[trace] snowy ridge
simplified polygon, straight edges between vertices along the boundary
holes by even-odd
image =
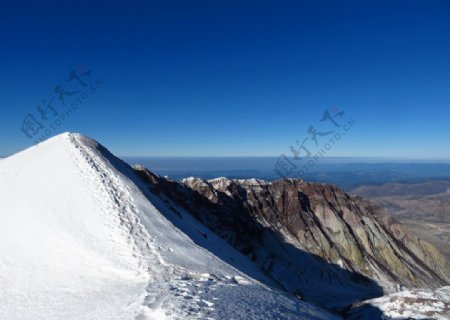
[[[195,243],[165,218],[152,204],[143,190],[135,183],[133,170],[116,158],[96,142],[79,134],[65,133],[9,158],[2,160],[0,166],[0,202],[2,223],[0,227],[0,277],[1,319],[230,319],[335,319],[332,315],[320,309],[271,289],[235,269]]]
[[[4,290],[0,293],[3,302],[0,308],[0,319],[44,319],[79,318],[84,315],[94,318],[126,318],[139,306],[148,277],[138,252],[129,240],[126,229],[117,215],[112,214],[113,202],[106,189],[99,186],[98,177],[90,172],[91,165],[79,160],[80,154],[65,135],[51,140],[5,160],[0,167],[0,194],[2,206],[2,222],[0,234],[0,285]]]
[[[161,278],[162,271],[165,266],[163,260],[154,244],[154,241],[142,225],[137,215],[138,210],[134,204],[133,199],[130,194],[130,188],[123,185],[118,177],[112,170],[108,168],[95,152],[96,143],[81,136],[73,134],[69,136],[70,141],[79,152],[76,156],[75,164],[80,166],[80,163],[88,164],[87,168],[80,168],[82,172],[86,172],[86,180],[92,183],[95,188],[102,188],[109,194],[109,208],[115,211],[119,214],[120,224],[126,228],[129,232],[127,238],[133,246],[133,252],[148,271],[151,267],[153,271],[146,289],[147,293],[142,303],[143,307],[141,314],[149,313],[145,309],[151,307],[157,314],[162,302],[158,297],[163,297],[168,288],[161,288],[162,283],[169,284]],[[79,141],[84,141],[84,144]],[[82,159],[86,161],[79,161]]]

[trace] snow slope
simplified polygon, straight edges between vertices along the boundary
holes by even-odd
[[[196,244],[162,215],[135,183],[132,170],[94,141],[77,134],[65,133],[15,155],[0,161],[0,292],[0,319],[47,319],[265,319],[335,319],[332,315],[307,303],[289,297],[244,274]],[[223,250],[233,250],[224,245]],[[236,252],[229,252],[236,257]]]

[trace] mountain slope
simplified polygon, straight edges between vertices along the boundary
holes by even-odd
[[[142,167],[135,167],[154,194],[166,200],[169,206],[181,206],[244,254],[248,256],[267,274],[289,292],[329,309],[341,310],[354,302],[381,295],[383,290],[394,291],[404,287],[438,287],[448,284],[449,267],[434,247],[414,237],[397,221],[381,209],[360,198],[350,196],[334,186],[307,183],[300,180],[279,180],[272,183],[260,180],[233,180],[221,178],[206,181],[198,178],[191,178],[178,182],[154,174]]]
[[[193,242],[190,238],[176,227],[148,200],[149,196],[140,188],[138,179],[131,168],[116,158],[95,141],[77,134],[65,133],[0,162],[0,288],[0,319],[7,319],[192,319],[219,318],[252,319],[335,319],[332,315],[310,304],[292,298],[275,289],[275,285],[248,261],[221,240],[211,235],[212,244],[230,259],[239,260],[240,271]],[[196,222],[192,220],[185,229],[193,228]]]

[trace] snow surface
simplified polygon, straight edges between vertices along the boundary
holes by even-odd
[[[175,226],[148,200],[148,196],[134,181],[132,170],[94,141],[77,134],[65,133],[15,155],[0,161],[0,319],[38,320],[69,319],[331,319],[336,317],[305,302],[299,301],[272,289],[226,263],[196,243],[182,231],[183,226]],[[230,251],[228,255],[238,257],[238,253]],[[224,244],[223,250],[233,250]]]
[[[407,320],[414,319],[423,320],[425,319],[446,320],[450,319],[450,287],[449,286],[434,290],[427,290],[423,289],[409,290],[404,291],[369,300],[357,307],[349,313],[349,319],[358,319],[363,320],[368,319],[384,319]]]

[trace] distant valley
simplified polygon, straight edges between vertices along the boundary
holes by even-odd
[[[352,190],[351,193],[367,198],[386,209],[405,224],[413,232],[418,236],[438,247],[443,254],[450,260],[450,181],[446,180],[438,180],[419,183],[388,183],[381,185],[362,185]]]

